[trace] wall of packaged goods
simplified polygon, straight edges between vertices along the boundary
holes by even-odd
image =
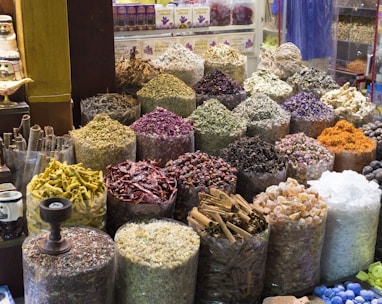
[[[228,44],[235,48],[248,57],[248,73],[255,71],[258,61],[260,46],[263,41],[263,28],[264,0],[253,0],[244,2],[216,1],[211,1],[207,4],[200,3],[183,5],[141,4],[113,3],[113,13],[115,37],[115,55],[116,61],[122,56],[128,56],[135,47],[138,58],[153,59],[163,54],[171,44],[178,43],[185,46],[197,54],[201,54],[206,51],[209,46],[219,44]]]

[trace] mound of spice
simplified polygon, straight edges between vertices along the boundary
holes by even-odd
[[[69,199],[72,203],[72,213],[71,218],[64,224],[73,225],[89,226],[100,229],[104,229],[106,220],[106,185],[104,181],[104,176],[102,171],[95,171],[84,167],[82,163],[78,164],[69,165],[64,162],[62,163],[52,158],[48,167],[41,173],[34,176],[27,186],[26,203],[27,207],[26,214],[29,234],[35,234],[43,230],[49,230],[49,225],[41,220],[40,213],[40,204],[41,200],[53,197],[61,197]]]
[[[257,135],[262,139],[268,142],[273,143],[289,133],[290,120],[291,116],[289,112],[283,109],[280,105],[263,93],[256,93],[248,98],[237,106],[232,112],[235,115],[246,122],[247,129],[246,134],[248,137]]]
[[[77,163],[82,163],[86,167],[95,170],[100,170],[105,171],[108,165],[113,165],[126,160],[127,159],[135,161],[136,157],[136,135],[132,129],[111,118],[106,114],[102,113],[97,115],[89,123],[79,129],[71,130],[69,133],[73,141],[76,159]]]
[[[321,277],[325,282],[335,281],[352,275],[356,273],[361,269],[367,269],[370,264],[374,261],[374,257],[377,229],[379,220],[380,200],[382,192],[377,183],[368,181],[364,176],[352,170],[345,170],[342,172],[324,172],[319,180],[315,180],[309,181],[311,191],[317,191],[327,204],[328,212],[326,223],[326,228],[325,239],[321,259]]]
[[[220,151],[230,143],[241,137],[245,136],[246,129],[246,125],[242,118],[235,115],[216,99],[211,99],[204,102],[204,104],[196,108],[196,109],[187,119],[192,121],[194,124],[195,149],[205,152],[211,155],[219,155]]]
[[[105,175],[105,181],[107,188],[108,199],[107,200],[107,232],[113,236],[119,227],[129,221],[144,218],[173,217],[174,206],[177,190],[177,184],[175,178],[167,176],[163,168],[158,167],[157,163],[153,162],[140,161],[138,162],[126,161],[113,166],[109,166]]]
[[[141,112],[144,114],[151,112],[157,107],[162,107],[180,116],[185,117],[189,116],[194,111],[196,107],[195,93],[193,89],[178,78],[171,74],[166,73],[162,73],[150,80],[142,89],[137,92],[138,100],[141,104]]]
[[[370,122],[361,126],[360,128],[364,133],[366,136],[376,141],[377,143],[376,159],[378,160],[382,160],[382,121],[378,120],[377,120],[373,122]]]
[[[334,153],[329,150],[322,144],[314,138],[308,136],[302,132],[289,134],[276,143],[276,149],[286,157],[287,161],[287,177],[296,179],[298,182],[307,186],[307,181],[312,180],[319,179],[323,172],[333,170],[334,162]]]
[[[317,138],[325,128],[334,126],[337,120],[336,112],[332,108],[322,101],[312,93],[300,92],[285,100],[280,106],[291,113],[290,126],[289,133],[295,133],[304,132],[308,137]]]
[[[294,94],[298,93],[303,91],[308,92],[315,94],[319,98],[327,92],[331,90],[337,89],[340,87],[333,78],[325,72],[313,67],[304,67],[299,71],[295,73],[286,80],[289,85],[293,87]]]
[[[45,254],[40,251],[40,243],[44,241],[48,236],[45,232],[36,236],[29,236],[22,244],[25,297],[28,303],[39,304],[43,303],[52,304],[56,304],[75,303],[79,301],[83,303],[88,303],[90,298],[95,303],[106,303],[110,304],[114,302],[113,298],[115,262],[115,247],[112,238],[108,235],[100,230],[83,227],[70,227],[62,229],[61,234],[63,238],[71,242],[71,247],[69,251],[65,253],[57,255],[53,255]]]
[[[327,104],[333,108],[337,115],[341,119],[345,119],[355,125],[353,126],[360,127],[367,123],[372,122],[374,115],[375,107],[376,107],[374,103],[370,102],[370,100],[354,87],[350,87],[350,85],[348,82],[341,87],[342,88],[332,90],[327,92],[321,97],[321,101]]]
[[[200,239],[198,235],[192,228],[174,221],[162,220],[153,220],[145,222],[127,223],[119,229],[115,236],[115,242],[117,250],[117,269],[115,282],[116,286],[116,303],[159,303],[178,304],[181,298],[184,304],[194,304],[194,298],[200,243]]]
[[[174,217],[185,222],[188,212],[199,204],[198,193],[202,191],[208,193],[210,188],[216,188],[224,191],[228,193],[235,193],[236,189],[237,175],[237,169],[233,167],[221,158],[199,151],[191,153],[185,153],[174,160],[170,160],[165,166],[167,176],[173,177],[177,180],[178,190],[175,206],[175,212]]]
[[[193,86],[193,88],[196,94],[196,102],[197,106],[202,105],[204,101],[211,99],[217,99],[230,110],[237,106],[240,102],[244,101],[246,97],[246,93],[242,84],[239,83],[220,70],[215,70],[208,73]]]
[[[317,192],[305,187],[294,179],[288,177],[287,181],[268,187],[265,192],[258,194],[251,205],[253,209],[263,214],[268,220],[270,231],[266,268],[265,267],[264,289],[263,296],[285,295],[304,290],[320,282],[320,260],[325,234],[327,207],[324,201]]]
[[[132,124],[130,128],[135,132],[137,141],[137,160],[157,160],[162,167],[169,159],[174,159],[187,152],[193,152],[195,151],[193,122],[185,119],[180,116],[175,114],[170,111],[158,106],[155,110],[144,115]]]
[[[80,103],[81,111],[81,124],[85,125],[97,115],[97,114],[102,113],[108,114],[111,118],[119,122],[124,125],[129,125],[139,118],[141,114],[141,107],[136,98],[132,97],[131,95],[116,93],[105,93],[83,99]]]
[[[232,143],[222,150],[220,156],[238,170],[238,174],[236,192],[243,196],[250,203],[255,195],[265,190],[269,186],[279,183],[286,180],[286,161],[283,155],[276,150],[274,145],[263,140],[257,136],[252,137],[244,137]]]
[[[119,92],[126,92],[136,97],[136,92],[140,89],[149,81],[163,71],[159,68],[155,67],[150,60],[145,60],[140,58],[136,58],[136,51],[135,49],[131,54],[129,59],[124,57],[120,58],[120,60],[116,62],[115,70],[116,74],[116,87]]]
[[[347,169],[355,171],[359,173],[362,172],[363,167],[367,165],[376,158],[376,142],[372,139],[367,137],[362,130],[357,128],[351,123],[345,120],[340,120],[332,127],[324,129],[322,133],[318,136],[317,140],[335,154],[334,170],[339,172]]]
[[[268,96],[273,100],[280,104],[286,99],[291,96],[293,89],[289,84],[282,80],[277,76],[273,73],[265,70],[258,70],[253,72],[251,76],[244,81],[244,87],[249,95],[253,95],[256,93],[262,93]]]
[[[197,231],[201,238],[201,244],[198,267],[198,275],[196,291],[196,298],[202,303],[218,301],[239,303],[256,302],[260,299],[262,292],[268,240],[268,225],[263,216],[253,211],[248,203],[239,194],[229,195],[220,190],[211,188],[209,193],[199,192],[200,207],[194,207],[187,218],[189,225]]]
[[[217,44],[217,45],[208,47],[208,49],[201,55],[204,60],[204,73],[207,74],[215,70],[220,70],[224,72],[238,82],[242,84],[247,77],[247,58],[245,55],[241,54],[239,50],[231,46],[224,44]]]
[[[201,57],[190,50],[181,44],[176,43],[171,45],[170,45],[164,53],[152,61],[153,65],[161,69],[166,73],[171,74],[183,81],[189,86],[193,86],[203,77],[204,73],[204,61]]]

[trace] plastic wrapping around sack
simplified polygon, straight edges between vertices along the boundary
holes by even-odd
[[[239,240],[232,244],[228,239],[210,237],[210,236],[201,237],[201,246],[199,258],[198,272],[196,292],[196,303],[200,304],[221,303],[261,303],[261,299],[267,254],[268,238],[268,229],[263,232],[250,238]]]
[[[326,232],[321,260],[321,279],[327,281],[334,281],[352,275],[363,269],[367,269],[368,265],[373,262],[374,258],[376,238],[379,219],[381,191],[377,183],[367,181],[365,177],[351,170],[347,170],[340,173],[336,172],[324,172],[320,179],[315,181],[309,181],[310,188],[318,192],[324,199],[327,204],[328,210],[326,225]]]
[[[309,224],[291,220],[288,222],[280,223],[270,222],[270,237],[269,241],[265,280],[264,281],[264,296],[286,295],[309,288],[316,285],[320,282],[320,261],[325,233],[325,219],[313,222]]]
[[[332,42],[332,24],[333,4],[333,0],[312,0],[308,1],[304,0],[295,0],[291,1],[287,1],[287,33],[286,40],[292,42],[299,47],[303,60],[310,60],[316,58],[330,57],[333,53]]]
[[[116,266],[115,288],[116,296],[115,303],[126,304],[134,303],[139,304],[180,304],[194,304],[197,269],[200,243],[199,236],[189,226],[168,219],[130,222],[119,228],[115,236],[116,252]]]
[[[56,304],[79,303],[110,304],[114,303],[113,295],[114,291],[115,254],[114,243],[111,237],[105,233],[96,229],[81,227],[71,227],[62,229],[62,237],[71,242],[72,246],[68,252],[58,255],[51,255],[45,254],[40,251],[40,243],[48,237],[49,233],[45,233],[35,236],[29,236],[22,245],[23,259],[25,304]]]
[[[27,184],[29,183],[33,176],[42,172],[49,166],[50,159],[55,159],[61,162],[65,162],[68,164],[74,164],[74,153],[73,144],[69,140],[68,146],[60,151],[26,151],[18,150],[4,149],[4,158],[6,164],[11,171],[11,181],[18,191],[20,191],[25,197]]]

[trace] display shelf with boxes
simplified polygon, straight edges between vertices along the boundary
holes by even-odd
[[[376,16],[378,0],[336,0],[335,13],[338,19],[335,25],[337,40],[337,55],[335,77],[339,84],[343,84],[349,82],[354,85],[357,85],[358,79],[362,76],[370,81],[373,56],[373,51],[375,38]]]
[[[136,13],[141,5],[136,5],[135,11],[132,4],[113,4],[115,55],[116,61],[123,56],[128,57],[134,49],[136,56],[145,59],[153,59],[163,54],[171,44],[178,43],[183,45],[199,55],[203,54],[210,46],[221,44],[227,44],[239,50],[242,54],[247,56],[247,70],[248,76],[256,70],[261,44],[263,40],[263,26],[264,0],[253,0],[249,1],[238,1],[234,4],[225,6],[224,1],[210,1],[209,5],[170,6],[145,5],[154,9],[154,15],[145,13],[145,21],[140,21],[139,13]],[[118,11],[123,7],[125,14],[125,20],[121,21]],[[131,8],[134,17],[130,18],[127,13]],[[131,24],[142,24],[146,22],[146,26],[131,26]],[[195,10],[204,8],[203,14]],[[176,11],[182,9],[181,13]]]

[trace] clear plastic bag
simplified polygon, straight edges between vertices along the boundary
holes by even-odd
[[[107,196],[106,191],[88,200],[84,200],[83,202],[72,202],[72,214],[70,219],[65,222],[63,226],[77,225],[93,227],[101,230],[105,230],[106,220],[106,208]],[[39,233],[43,230],[49,230],[49,224],[43,222],[40,216],[40,205],[41,199],[33,195],[30,190],[30,184],[28,184],[26,198],[26,213],[28,232],[31,235]]]
[[[287,222],[278,222],[270,221],[270,234],[266,267],[266,272],[264,282],[264,297],[269,296],[286,295],[301,291],[316,285],[320,282],[320,259],[324,240],[326,223],[325,225],[326,216],[325,219],[316,221],[309,224],[291,220]]]
[[[223,303],[260,303],[263,290],[263,281],[265,273],[265,267],[267,256],[268,236],[269,238],[268,230],[263,232],[250,238],[239,240],[232,244],[227,239],[210,237],[210,236],[201,237],[201,246],[199,258],[197,283],[196,290],[196,303],[200,304]]]
[[[45,233],[35,236],[29,236],[24,242],[22,246],[23,256],[24,288],[25,304],[56,304],[81,303],[110,304],[115,303],[113,298],[114,292],[115,252],[114,243],[110,236],[100,230],[83,227],[70,227],[62,229],[62,237],[71,241],[72,247],[67,253],[53,256],[41,253],[39,247],[39,243],[49,235]]]

